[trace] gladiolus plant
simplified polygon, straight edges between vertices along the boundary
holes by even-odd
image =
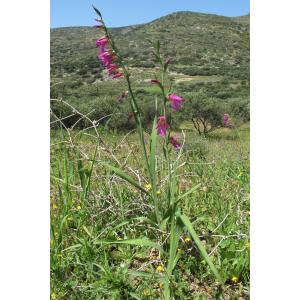
[[[154,209],[153,213],[147,218],[151,224],[155,223],[158,229],[166,230],[168,234],[168,240],[163,243],[157,240],[153,241],[145,237],[134,239],[105,242],[106,243],[128,244],[155,248],[160,251],[160,255],[167,258],[167,263],[165,267],[162,266],[159,272],[158,280],[163,284],[163,299],[168,300],[173,298],[173,270],[175,269],[180,256],[180,251],[178,251],[179,239],[185,231],[188,231],[199,251],[220,284],[224,283],[201,242],[188,217],[182,214],[180,207],[181,202],[185,197],[199,188],[201,184],[196,185],[184,193],[180,193],[176,171],[178,162],[171,159],[173,150],[182,151],[183,146],[171,132],[171,117],[167,116],[167,112],[171,107],[174,115],[172,118],[176,117],[176,113],[183,105],[184,99],[165,86],[168,78],[168,67],[170,63],[170,59],[164,60],[161,55],[160,50],[160,42],[153,43],[154,51],[153,53],[160,67],[160,73],[159,78],[152,79],[150,83],[159,85],[161,93],[161,99],[156,99],[156,116],[154,117],[149,150],[145,138],[144,130],[141,120],[141,112],[134,92],[132,86],[128,69],[125,65],[113,40],[105,25],[100,11],[94,7],[97,14],[99,16],[97,28],[102,32],[103,36],[96,41],[96,45],[99,50],[99,57],[109,76],[113,79],[123,77],[129,89],[120,96],[119,101],[123,101],[127,94],[130,103],[144,157],[147,174],[145,176],[147,179],[147,188],[142,186],[124,171],[114,166],[104,164],[118,176],[125,180],[135,188],[141,191],[152,202]],[[163,155],[166,162],[168,178],[165,188],[166,193],[158,193],[162,188],[158,179],[158,167],[156,162],[158,139],[162,140]]]

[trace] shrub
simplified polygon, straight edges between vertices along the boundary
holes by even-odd
[[[212,98],[203,98],[203,94],[197,93],[186,103],[184,113],[192,122],[199,135],[206,135],[211,132],[223,125],[223,114],[225,110],[225,104],[219,100]]]
[[[236,119],[239,123],[242,123],[250,121],[250,102],[248,98],[246,99],[238,99],[231,102],[230,107],[232,114]]]

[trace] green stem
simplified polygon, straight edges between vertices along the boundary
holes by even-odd
[[[102,22],[104,26],[105,33],[108,38],[110,45],[118,59],[119,64],[121,67],[124,73],[131,99],[130,103],[137,127],[138,132],[140,141],[142,147],[147,170],[151,182],[152,190],[152,196],[154,204],[156,219],[159,224],[160,221],[160,217],[157,199],[155,182],[153,182],[153,177],[151,173],[149,161],[146,149],[144,135],[144,131],[142,125],[140,111],[132,89],[130,78],[130,74],[127,69],[123,62],[122,57],[118,54],[118,50],[113,40],[106,27],[101,15],[100,16]]]

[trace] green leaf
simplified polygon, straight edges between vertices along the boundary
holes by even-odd
[[[115,174],[129,183],[143,192],[150,196],[147,190],[140,186],[139,183],[132,178],[124,172],[118,168],[107,164],[102,164],[104,165],[113,171]]]
[[[130,292],[130,295],[133,299],[140,300],[142,299],[136,294],[132,292]]]
[[[120,240],[112,241],[100,240],[93,243],[96,244],[126,244],[139,246],[143,246],[155,248],[162,252],[164,252],[163,248],[158,244],[147,239],[143,238],[137,238],[139,239],[134,239]]]
[[[86,226],[83,225],[82,227],[86,233],[87,233],[90,238],[92,235],[89,230],[88,230]]]
[[[89,171],[87,177],[87,181],[84,188],[83,199],[86,200],[88,196],[90,186],[91,178],[92,173],[94,165],[96,158],[97,151],[98,149],[98,144],[95,149],[93,157]]]
[[[151,135],[150,150],[150,158],[149,156],[150,164],[150,169],[152,185],[153,193],[156,193],[156,163],[155,156],[156,152],[157,136],[156,123],[157,125],[157,116],[155,116],[153,123],[152,131]]]
[[[177,215],[181,220],[187,229],[194,241],[198,248],[198,249],[205,260],[210,267],[213,273],[217,279],[220,283],[224,283],[224,282],[214,265],[211,260],[200,240],[191,223],[187,216],[183,215],[182,215],[178,213]]]
[[[177,222],[174,224],[173,233],[171,236],[172,240],[170,242],[170,250],[168,266],[169,276],[170,276],[172,272],[176,265],[178,259],[176,259],[176,255],[178,247],[178,245],[181,233],[182,233],[182,226]]]
[[[133,218],[132,221],[134,220],[138,220],[152,225],[153,227],[157,228],[157,224],[153,221],[150,219],[146,217],[135,217],[137,218]]]
[[[157,40],[156,47],[157,53],[161,52],[160,51],[160,42],[161,41]]]
[[[176,202],[176,203],[185,197],[197,190],[201,185],[201,183],[198,184],[192,188],[182,195],[180,195],[177,201]]]
[[[100,17],[102,20],[102,15],[98,9],[93,5],[92,6],[95,11]]]
[[[62,250],[62,252],[73,250],[74,250],[78,249],[82,247],[82,244],[77,244],[73,245],[69,247]]]
[[[78,172],[81,185],[81,187],[84,191],[85,187],[85,177],[84,168],[82,162],[82,160],[80,156],[80,152],[78,148],[76,154],[77,164],[77,168]]]
[[[153,278],[157,277],[158,278],[162,278],[163,276],[159,274],[151,273],[146,272],[142,271],[128,270],[128,274],[135,277]]]

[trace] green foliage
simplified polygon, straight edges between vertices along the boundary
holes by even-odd
[[[173,85],[179,93],[187,99],[192,98],[194,93],[201,92],[204,98],[216,98],[228,103],[226,112],[236,118],[238,122],[243,122],[248,120],[246,104],[243,99],[249,98],[249,17],[235,19],[218,16],[186,12],[182,12],[169,15],[144,25],[132,26],[111,29],[110,33],[115,38],[125,62],[131,66],[130,73],[142,113],[142,125],[150,130],[155,113],[153,109],[153,99],[159,92],[158,88],[146,82],[156,75],[152,68],[155,64],[148,39],[154,40],[161,39],[161,50],[165,56],[171,58],[170,69],[173,73]],[[62,98],[82,113],[88,113],[92,120],[99,120],[104,125],[109,120],[107,125],[111,130],[125,131],[132,130],[135,124],[130,112],[129,99],[125,99],[124,103],[120,106],[117,100],[122,92],[126,89],[124,83],[117,81],[112,81],[102,72],[103,68],[97,58],[95,50],[95,41],[99,33],[96,29],[87,27],[71,27],[51,30],[51,82],[53,86],[51,90],[51,98]],[[69,112],[64,107],[56,105],[54,109],[57,116],[66,117]],[[71,117],[64,120],[65,126],[70,127],[78,121],[78,117]],[[82,119],[75,128],[83,128],[90,125]],[[181,113],[180,121],[189,121],[190,118]],[[177,118],[173,123],[173,127],[179,128],[180,123]],[[114,113],[114,116],[106,117]]]
[[[107,35],[117,37],[121,52],[129,69],[119,60],[127,81],[109,79],[105,73],[95,73],[94,59],[89,56],[81,57],[81,51],[85,53],[88,48],[80,49],[76,40],[61,43],[57,34],[52,48],[60,51],[51,56],[53,87],[51,91],[51,121],[54,129],[51,168],[52,191],[51,196],[51,275],[52,299],[174,299],[194,299],[203,294],[199,287],[215,286],[215,290],[205,294],[216,299],[245,297],[249,282],[249,268],[248,241],[249,219],[246,214],[249,210],[248,194],[249,190],[248,138],[247,131],[226,132],[226,139],[216,143],[223,133],[219,132],[210,139],[197,137],[192,130],[188,134],[189,148],[172,151],[169,134],[164,139],[157,138],[156,123],[157,115],[166,115],[173,135],[179,122],[192,120],[199,133],[207,133],[221,126],[224,111],[230,109],[241,117],[246,115],[235,99],[244,99],[248,91],[248,24],[246,18],[238,19],[184,12],[170,15],[145,25],[111,30]],[[184,109],[177,113],[172,112],[166,94],[181,89],[185,98]],[[154,64],[148,57],[151,50],[147,38],[164,41],[153,44],[160,71],[146,70]],[[168,65],[160,54],[173,55],[173,78],[167,79]],[[128,130],[136,126],[136,132],[121,138],[108,134],[112,128],[115,135],[119,130]],[[159,86],[149,85],[149,78],[162,78]],[[118,97],[128,89],[130,96],[125,99]],[[81,28],[87,39],[90,29]],[[237,293],[233,285],[238,283],[241,289]],[[71,86],[73,79],[83,84]],[[191,59],[185,55],[188,49],[191,53]],[[239,69],[228,75],[225,71]],[[225,52],[229,49],[234,55],[230,56]],[[117,52],[111,39],[111,47]],[[101,19],[100,11],[94,9]],[[203,128],[196,124],[201,121]],[[193,48],[194,43],[201,46]],[[194,150],[199,144],[201,149]]]
[[[226,75],[235,74],[235,78],[241,78],[243,70],[249,70],[249,16],[242,18],[232,18],[198,13],[184,12],[178,12],[158,19],[147,24],[115,28],[110,30],[127,64],[141,68],[152,68],[154,64],[148,40],[161,40],[163,55],[172,59],[172,70],[189,75],[212,75],[217,74]],[[95,52],[95,41],[98,36],[97,29],[86,27],[71,27],[51,29],[51,69],[53,79],[65,80],[64,74],[73,79],[78,75],[83,81],[88,82],[83,76],[87,70],[98,69],[100,74],[102,69]]]
[[[196,93],[192,95],[192,96],[186,104],[183,113],[192,121],[195,128],[201,136],[201,134],[207,135],[210,131],[211,132],[223,125],[223,114],[225,110],[225,106],[220,100],[212,98],[208,99],[203,97],[202,93]]]
[[[250,103],[249,99],[245,98],[247,99],[237,99],[231,102],[230,105],[230,111],[231,111],[233,116],[235,116],[236,120],[240,123],[250,122]]]
[[[90,170],[95,148],[94,138],[83,135],[75,146],[86,155],[79,156],[69,145],[66,132],[52,131],[51,164],[51,294],[59,300],[76,299],[135,299],[134,294],[141,299],[160,299],[161,291],[157,276],[162,275],[155,270],[159,264],[149,248],[131,245],[109,244],[95,244],[96,239],[108,240],[131,239],[147,236],[151,239],[156,238],[159,231],[146,221],[148,215],[154,209],[148,198],[141,197],[133,188],[119,180],[103,167],[101,161],[111,161],[110,155],[104,151],[97,152],[90,183],[90,191],[84,201],[82,186],[84,187]],[[179,179],[183,195],[196,185],[201,185],[181,200],[182,212],[189,215],[196,232],[209,254],[217,246],[211,258],[226,282],[223,297],[230,299],[249,299],[249,212],[249,131],[244,129],[240,132],[241,140],[228,139],[224,132],[220,131],[217,139],[203,139],[194,132],[186,132],[187,148],[196,150],[193,154],[189,151],[184,152],[182,159],[187,162],[181,172]],[[184,242],[188,234],[183,231],[179,243],[180,255],[174,272],[175,296],[179,299],[207,299],[218,296],[219,288],[214,284],[211,271],[198,252],[193,241]],[[135,171],[139,168],[142,156],[141,150],[137,145],[137,135],[128,136],[128,142],[124,142],[114,153],[123,162],[132,148],[134,152],[127,161]],[[114,146],[122,137],[104,133],[103,137],[106,144]],[[197,145],[207,148],[204,159],[197,155]],[[238,278],[237,284],[230,281],[234,275]],[[142,214],[145,218],[135,219],[137,213]],[[133,271],[140,268],[142,272],[138,274]],[[166,236],[161,232],[161,239],[165,240]],[[193,142],[195,146],[187,146]],[[75,131],[72,136],[79,134]]]

